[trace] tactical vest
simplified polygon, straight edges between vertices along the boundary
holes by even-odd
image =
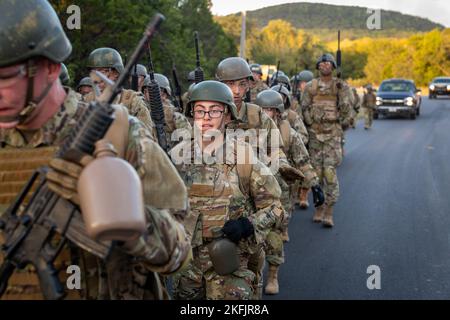
[[[314,123],[337,123],[339,119],[338,100],[338,94],[337,83],[335,79],[331,80],[334,82],[331,85],[331,93],[327,94],[322,93],[318,89],[319,79],[312,79],[312,85],[311,92],[312,98],[311,113],[312,119]]]
[[[294,128],[295,124],[295,122],[299,116],[298,116],[297,112],[294,111],[290,109],[288,109],[287,112],[287,119],[290,125]]]
[[[369,93],[364,96],[366,104],[364,105],[369,108],[373,108],[375,106],[376,102],[376,98],[375,94],[371,93]]]

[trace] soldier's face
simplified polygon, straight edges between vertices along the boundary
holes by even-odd
[[[261,79],[261,75],[258,73],[256,73],[252,72],[253,76],[255,80],[256,81],[260,81]]]
[[[28,81],[26,64],[17,65],[1,68],[0,69],[0,128],[14,128],[19,122],[15,119],[25,106],[26,100],[26,94],[28,86]],[[57,80],[61,68],[60,64],[52,63],[44,59],[36,61],[36,74],[34,78],[33,93],[33,100],[40,96],[47,86],[53,83]],[[34,112],[40,112],[38,109]]]
[[[278,110],[275,108],[263,108],[264,111],[271,119],[275,119],[275,117],[277,114]]]
[[[304,81],[302,81],[299,83],[300,91],[303,92],[305,88],[307,83]]]
[[[88,93],[92,92],[92,87],[90,86],[81,86],[79,89],[79,93],[84,96],[85,95],[90,94]]]
[[[104,75],[110,80],[114,82],[118,80],[119,74],[116,70],[109,68],[93,68],[94,71],[97,71],[103,74]],[[97,85],[100,92],[101,94],[107,85],[102,81],[98,81],[98,79],[92,79],[94,85]]]
[[[225,107],[222,103],[210,101],[196,101],[193,109],[193,113],[194,123],[199,130],[204,135],[210,130],[223,130],[224,124],[224,117]]]
[[[327,76],[331,75],[333,69],[332,63],[328,61],[324,61],[326,62],[320,62],[319,65],[319,71],[322,76]]]
[[[240,80],[236,80],[224,81],[224,82],[231,90],[233,92],[233,96],[234,102],[236,105],[240,105],[249,88],[250,83],[248,79],[238,79]]]

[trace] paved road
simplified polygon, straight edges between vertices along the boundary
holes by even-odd
[[[281,294],[263,298],[278,299],[450,299],[450,99],[429,100],[424,97],[422,105],[422,115],[415,120],[393,118],[376,120],[371,131],[364,131],[362,120],[358,124],[356,130],[351,130],[347,133],[346,156],[338,172],[341,189],[341,197],[335,209],[335,226],[331,231],[311,222],[313,210],[296,211],[290,226],[291,241],[286,245],[286,263],[281,267],[280,278]],[[371,265],[378,265],[381,271],[381,290],[369,290],[366,285],[368,275],[367,268]]]

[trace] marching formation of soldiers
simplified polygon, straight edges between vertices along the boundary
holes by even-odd
[[[308,197],[311,190],[315,211],[311,221],[329,228],[334,226],[334,207],[339,197],[339,183],[336,170],[342,161],[344,131],[355,124],[359,108],[359,95],[343,80],[332,75],[337,66],[332,54],[323,54],[316,62],[318,77],[306,69],[290,79],[279,69],[268,85],[261,79],[261,67],[238,57],[228,57],[218,64],[214,80],[196,81],[193,71],[189,74],[190,88],[183,96],[184,107],[175,107],[171,83],[167,77],[136,64],[137,90],[122,89],[113,101],[114,121],[92,154],[81,157],[79,161],[63,159],[57,153],[91,104],[100,100],[125,71],[120,53],[112,48],[98,48],[89,53],[87,73],[74,90],[66,86],[70,78],[64,62],[73,50],[54,11],[46,0],[20,1],[1,1],[0,10],[5,18],[0,21],[0,29],[9,33],[11,38],[0,44],[0,217],[6,213],[36,168],[47,166],[45,178],[49,190],[79,208],[84,208],[77,188],[82,171],[106,150],[131,165],[142,185],[142,198],[136,197],[144,209],[146,225],[137,238],[116,242],[106,259],[99,258],[91,250],[66,243],[53,263],[56,271],[62,278],[68,265],[78,265],[82,271],[82,289],[65,291],[64,297],[72,299],[167,299],[169,295],[166,284],[169,276],[172,280],[172,299],[261,299],[262,293],[275,294],[279,293],[278,272],[286,258],[282,243],[289,241],[289,224],[296,202],[303,210],[309,207]],[[45,284],[35,265],[17,265],[0,295],[4,299],[42,299]],[[167,147],[161,148],[152,106],[153,99],[161,99]],[[371,127],[375,97],[369,85],[360,105],[366,110],[366,129]],[[6,249],[0,255],[0,263],[5,264],[10,254]],[[25,26],[29,15],[35,16],[33,27]],[[189,133],[188,138],[174,139],[177,132]],[[151,89],[156,80],[160,90],[157,96]],[[268,279],[262,279],[266,261],[268,265]],[[230,130],[243,133],[234,136]]]

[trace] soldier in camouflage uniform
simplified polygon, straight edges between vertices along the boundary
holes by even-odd
[[[374,111],[376,107],[376,95],[371,85],[370,84],[366,86],[366,91],[364,94],[362,101],[362,108],[364,108],[365,118],[365,128],[366,130],[371,128],[373,120]]]
[[[138,77],[138,92],[142,92],[145,79],[147,77],[148,73],[147,74],[147,69],[144,65],[140,64],[136,64],[136,74]],[[134,67],[132,70],[132,73],[134,73]]]
[[[85,78],[81,79],[76,89],[77,92],[83,97],[93,91],[93,85],[92,81],[90,77],[83,77]]]
[[[169,144],[170,148],[174,146],[176,141],[171,141],[172,134],[175,130],[179,129],[183,129],[190,134],[192,130],[191,125],[186,117],[182,113],[177,112],[170,100],[171,94],[172,96],[170,85],[168,78],[161,74],[155,73],[154,77],[158,84],[160,88],[161,95],[161,99],[163,104],[165,123],[166,140]],[[150,108],[150,95],[148,89],[150,82],[150,76],[146,76],[143,86],[143,90],[145,98]]]
[[[296,110],[302,119],[303,121],[303,112],[301,109],[301,99],[302,93],[303,93],[307,83],[314,79],[314,75],[311,71],[307,70],[302,70],[298,75],[298,88],[299,96],[297,108]]]
[[[87,104],[78,101],[74,90],[63,88],[58,77],[61,67],[60,63],[70,55],[72,47],[63,30],[55,11],[46,0],[30,0],[26,1],[0,1],[0,11],[3,15],[0,21],[0,30],[16,41],[0,40],[0,128],[0,175],[2,179],[0,190],[0,216],[4,213],[35,169],[40,166],[49,165],[50,169],[47,175],[48,187],[62,197],[76,203],[78,198],[76,188],[78,177],[84,165],[52,157],[78,121]],[[119,156],[128,161],[138,173],[142,181],[148,228],[146,233],[134,241],[126,242],[112,249],[111,255],[106,261],[99,259],[78,247],[64,248],[55,262],[55,266],[61,277],[66,276],[67,265],[78,264],[81,270],[82,280],[82,290],[68,290],[67,298],[81,299],[136,299],[163,298],[163,290],[157,273],[170,274],[187,265],[191,250],[182,222],[186,212],[187,194],[184,184],[170,160],[153,139],[149,131],[135,117],[129,117],[126,108],[116,104],[114,122],[105,137]],[[38,278],[33,267],[15,271],[9,280],[9,285],[2,299],[42,299]],[[29,22],[30,16],[34,17],[34,23],[31,28]],[[0,264],[4,253],[0,252]],[[3,235],[0,231],[0,243]]]
[[[287,120],[292,128],[298,133],[299,133],[305,146],[308,144],[308,133],[306,128],[301,117],[292,109],[291,103],[292,101],[291,96],[287,88],[280,84],[271,88],[271,90],[277,91],[282,95],[284,103],[284,111],[282,115],[282,120]],[[309,205],[308,200],[309,186],[304,179],[303,181],[296,182],[296,186],[293,186],[293,188],[297,188],[299,196],[299,202],[300,208],[307,209]],[[289,241],[289,239],[286,228],[286,231],[283,235],[283,241]],[[298,201],[294,201],[297,203]]]
[[[317,205],[322,205],[324,197],[316,174],[310,163],[309,156],[300,134],[292,128],[288,120],[284,119],[283,115],[285,111],[284,102],[280,93],[272,88],[272,90],[265,90],[258,94],[256,102],[274,121],[277,125],[281,133],[284,145],[284,151],[291,165],[300,171],[305,176],[304,180],[304,184],[313,189],[315,197],[322,198]],[[280,265],[284,263],[283,244],[283,233],[287,233],[288,226],[290,218],[293,212],[293,207],[294,197],[296,197],[298,188],[294,181],[285,180],[278,172],[276,178],[280,185],[282,192],[281,201],[285,211],[285,216],[284,223],[278,228],[272,230],[267,239],[265,249],[266,255],[266,259],[269,264],[268,280],[265,289],[266,294],[276,294],[279,292],[278,277],[278,270]]]
[[[357,121],[360,108],[360,103],[361,103],[359,95],[356,88],[354,87],[351,88],[353,96],[352,113],[352,117],[351,126],[354,130],[356,127]]]
[[[115,82],[124,69],[122,58],[117,50],[110,48],[98,48],[90,53],[87,66],[93,71],[98,71],[107,77],[112,81]],[[134,116],[144,123],[144,124],[153,134],[154,125],[142,93],[127,89],[123,89],[121,93],[115,99],[114,104],[121,104],[127,107],[130,115]],[[98,85],[99,90],[101,94],[106,86],[104,82],[97,79],[92,79],[94,85]],[[90,102],[95,100],[95,93],[92,92],[83,97],[85,102]]]
[[[281,148],[272,147],[270,142],[273,135],[278,136],[278,146],[282,146],[283,144],[279,131],[273,120],[264,113],[260,107],[254,104],[245,102],[243,100],[247,92],[250,88],[250,81],[253,80],[253,75],[247,62],[243,59],[239,57],[230,57],[221,61],[218,66],[216,72],[216,78],[220,81],[224,83],[232,90],[234,103],[237,107],[238,113],[237,121],[232,121],[226,125],[228,129],[241,129],[245,130],[254,129],[258,131],[263,130],[267,131],[267,150],[271,150],[270,159],[260,159],[264,164],[269,165],[270,161],[279,161],[280,169],[291,168]],[[255,298],[260,298],[262,295],[262,282],[263,280],[262,273],[264,266],[264,251],[262,246],[259,251],[252,256],[250,260],[250,268],[257,274],[258,286],[255,290],[256,294]],[[258,151],[259,146],[252,145],[256,154],[260,154]]]
[[[331,227],[334,225],[333,218],[333,206],[337,202],[339,195],[339,186],[336,171],[337,166],[341,163],[342,159],[341,139],[343,130],[349,127],[351,119],[351,92],[347,84],[343,80],[332,77],[332,72],[336,67],[336,62],[331,54],[324,54],[318,59],[316,67],[319,71],[320,77],[309,82],[306,86],[302,96],[301,105],[304,117],[304,121],[309,133],[309,138],[308,149],[311,159],[312,164],[315,169],[325,193],[325,204],[317,208],[313,217],[313,222],[322,222],[324,226]]]
[[[250,91],[251,95],[251,101],[253,104],[255,100],[258,93],[264,90],[268,89],[268,87],[266,83],[262,80],[262,77],[263,73],[260,65],[258,64],[251,64],[250,67],[251,73],[252,71],[254,81],[251,81],[251,87]]]
[[[252,156],[243,162],[239,162],[239,147],[245,152],[252,151],[251,147],[225,135],[226,122],[237,119],[238,115],[231,90],[225,85],[216,81],[203,81],[194,87],[187,109],[194,119],[194,125],[199,134],[199,138],[192,141],[184,141],[171,150],[171,156],[187,186],[189,194],[190,211],[185,220],[185,227],[192,240],[193,260],[187,269],[176,275],[174,280],[175,298],[180,299],[253,299],[255,283],[255,274],[248,267],[249,258],[264,242],[273,225],[281,225],[284,213],[279,199],[281,191],[275,178],[264,164]],[[224,234],[238,245],[239,268],[230,274],[219,275],[213,267],[207,246],[213,240],[212,227],[222,227]],[[189,151],[187,158],[178,161],[177,155],[184,149]],[[210,139],[210,132],[215,132],[215,140]]]

